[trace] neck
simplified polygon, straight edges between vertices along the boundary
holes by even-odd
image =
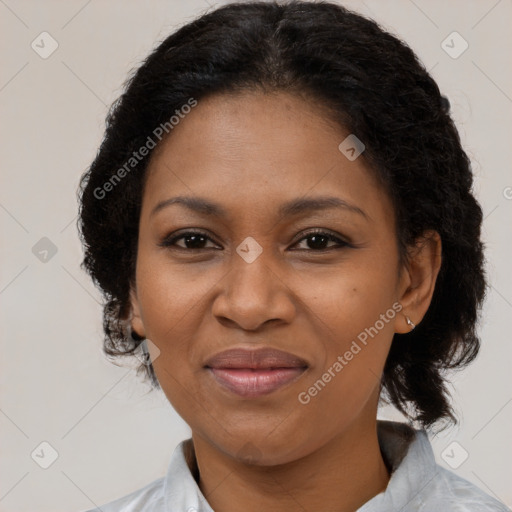
[[[295,510],[335,510],[339,512],[353,512],[386,488],[390,477],[378,443],[376,419],[364,426],[358,422],[307,456],[289,463],[272,466],[248,465],[228,456],[203,438],[193,434],[193,440],[199,474],[199,487],[213,509],[217,512],[233,512],[241,510],[265,510],[271,512]]]

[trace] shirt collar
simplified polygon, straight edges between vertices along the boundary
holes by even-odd
[[[386,490],[377,495],[361,507],[357,512],[371,512],[379,510],[401,510],[418,498],[421,491],[434,477],[436,473],[436,463],[430,443],[425,432],[415,430],[406,424],[379,420],[377,424],[379,443],[383,456],[391,469],[391,477]],[[164,497],[166,510],[182,510],[188,512],[214,512],[199,488],[186,461],[186,454],[193,442],[189,439],[180,443],[174,451],[164,481]]]
[[[424,430],[416,430],[404,423],[385,421],[378,421],[378,435],[381,451],[391,470],[391,475],[386,489],[363,505],[357,512],[372,512],[382,510],[404,510],[413,505],[416,501],[421,500],[421,493],[437,474],[438,467],[435,458],[428,436]]]
[[[186,461],[186,454],[192,445],[192,440],[188,439],[180,443],[175,449],[172,456],[164,482],[164,494],[165,510],[181,510],[187,512],[214,512],[199,488]]]

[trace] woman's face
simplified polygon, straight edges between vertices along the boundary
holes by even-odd
[[[408,283],[400,274],[393,210],[390,200],[371,175],[362,156],[354,160],[350,149],[344,153],[337,147],[349,134],[327,121],[323,111],[302,99],[286,94],[245,93],[235,96],[220,95],[201,100],[158,147],[150,162],[141,213],[136,273],[136,289],[132,292],[133,328],[153,343],[153,366],[164,393],[195,434],[227,455],[271,465],[291,461],[315,451],[350,429],[371,429],[375,418],[380,378],[394,332],[403,329],[404,317],[398,302]],[[243,350],[219,357],[213,357],[229,349]],[[278,350],[288,354],[258,351],[263,348]],[[185,196],[189,202],[171,200]]]

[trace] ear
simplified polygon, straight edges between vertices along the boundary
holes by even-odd
[[[133,286],[130,289],[130,303],[131,313],[130,317],[131,329],[138,335],[143,338],[146,338],[144,326],[142,319],[140,303],[139,302],[136,291]]]
[[[415,245],[409,249],[408,261],[402,270],[402,277],[400,287],[400,296],[399,301],[403,308],[395,325],[395,333],[409,333],[413,328],[407,321],[407,316],[416,327],[421,321],[429,308],[434,291],[437,278],[442,263],[442,244],[440,235],[435,230],[428,230],[421,237],[417,239]]]

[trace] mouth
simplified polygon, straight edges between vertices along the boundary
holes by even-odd
[[[225,389],[237,395],[248,398],[253,398],[269,394],[282,388],[300,378],[309,366],[306,361],[292,354],[275,349],[263,348],[258,350],[233,349],[222,352],[214,356],[207,361],[205,367],[210,373],[216,382]]]

